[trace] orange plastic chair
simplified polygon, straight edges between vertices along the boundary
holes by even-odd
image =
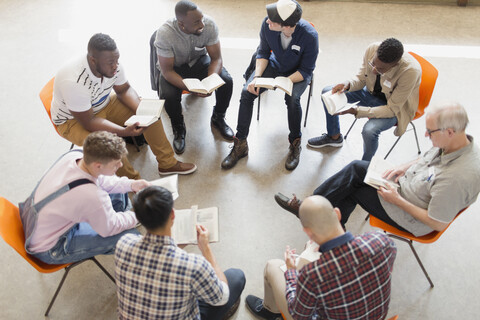
[[[468,207],[466,207],[459,212],[456,216],[444,230],[440,231],[434,231],[428,234],[423,236],[417,237],[412,234],[408,232],[402,231],[388,224],[370,214],[370,225],[374,227],[382,229],[390,237],[408,243],[416,259],[430,284],[433,289],[434,285],[421,261],[413,245],[413,241],[428,244],[437,241],[440,237],[460,214],[464,212]]]
[[[422,57],[412,52],[408,52],[419,62],[422,70],[421,81],[419,89],[419,102],[418,107],[416,113],[414,117],[410,123],[413,129],[417,146],[418,154],[421,154],[417,133],[413,121],[423,116],[426,107],[428,106],[432,96],[438,75],[438,71],[432,64]],[[401,135],[397,139],[384,158],[385,159],[387,158],[399,141],[402,136]],[[346,139],[349,133],[358,119],[355,119],[346,134],[344,138]]]
[[[399,316],[397,315],[394,316],[388,319],[389,320],[398,320]]]
[[[5,241],[9,245],[32,266],[41,273],[52,273],[65,268],[65,272],[46,311],[44,316],[47,316],[70,270],[74,267],[88,260],[91,260],[115,283],[114,279],[102,265],[93,257],[77,262],[57,265],[47,264],[28,254],[25,249],[25,240],[23,228],[19,213],[19,209],[9,201],[2,197],[0,197],[0,234]]]

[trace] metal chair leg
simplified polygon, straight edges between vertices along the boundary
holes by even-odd
[[[357,120],[356,118],[354,121],[347,132],[344,137],[344,139],[347,139],[347,137],[353,127]]]
[[[74,146],[73,142],[70,147],[70,150],[72,150]]]
[[[395,142],[388,152],[384,158],[385,161],[389,155],[394,148],[397,144],[402,136],[399,136],[396,140]]]
[[[95,257],[92,257],[87,260],[92,260],[107,276],[115,285],[115,280],[113,276],[101,265]]]
[[[414,132],[416,142],[417,146],[418,153],[420,156],[421,152],[418,139],[416,128],[414,124],[412,123],[414,122],[410,122],[411,126],[412,125]]]
[[[309,85],[310,86],[309,91],[307,103],[307,107],[305,115],[304,126],[305,127],[306,127],[307,121],[309,110],[309,108],[311,97],[313,94],[313,89],[312,91],[313,85],[313,75],[311,81]]]
[[[365,219],[366,222],[369,218],[370,214],[367,214],[366,218]]]
[[[434,285],[426,270],[421,261],[414,247],[413,246],[413,241],[393,234],[388,233],[387,235],[392,238],[394,238],[401,241],[406,242],[408,243],[417,261],[421,268],[429,283],[432,289],[434,286]]]
[[[258,102],[257,105],[258,103],[257,112],[257,121],[259,121],[260,109],[260,104],[261,94],[260,92],[258,96],[257,100],[258,98]]]

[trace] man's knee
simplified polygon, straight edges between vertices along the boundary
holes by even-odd
[[[369,161],[361,160],[355,160],[346,166],[351,169],[350,170],[354,172],[358,175],[365,175],[368,169],[368,167],[370,162]]]
[[[224,273],[227,279],[230,288],[237,291],[242,292],[245,286],[246,282],[246,278],[244,273],[241,269],[233,268],[229,268],[231,269],[227,269]]]

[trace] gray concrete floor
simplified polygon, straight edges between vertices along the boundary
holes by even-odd
[[[275,192],[295,193],[302,198],[310,194],[316,186],[352,160],[360,158],[362,153],[361,125],[356,126],[342,149],[313,150],[306,147],[306,140],[325,131],[325,121],[320,99],[320,88],[345,80],[356,72],[367,44],[392,36],[397,37],[409,48],[429,59],[440,71],[432,102],[452,100],[465,104],[470,116],[469,133],[480,139],[477,84],[480,71],[479,7],[438,6],[332,2],[303,2],[304,18],[312,22],[319,33],[321,51],[315,72],[315,85],[307,127],[303,129],[304,138],[300,165],[293,173],[284,170],[284,161],[288,150],[286,112],[281,92],[269,92],[263,96],[260,122],[253,119],[249,138],[250,154],[231,171],[220,170],[221,160],[228,154],[231,145],[210,129],[209,120],[213,98],[201,99],[185,96],[185,114],[187,125],[187,149],[179,159],[196,162],[199,168],[195,174],[179,178],[180,197],[175,204],[177,208],[218,206],[220,211],[220,242],[212,245],[218,261],[223,268],[238,267],[245,271],[247,282],[244,294],[263,295],[263,268],[268,259],[281,257],[286,244],[300,249],[306,240],[297,219],[279,208],[272,198]],[[59,155],[68,150],[69,143],[57,135],[47,117],[38,97],[41,88],[68,59],[86,52],[87,39],[95,32],[109,33],[116,41],[130,82],[142,97],[156,97],[149,84],[148,41],[151,33],[173,13],[174,0],[115,1],[1,0],[0,5],[0,42],[2,51],[0,59],[0,97],[2,112],[0,119],[1,175],[0,195],[17,204],[27,197],[44,171]],[[436,286],[432,290],[406,244],[398,242],[398,253],[393,276],[390,316],[399,314],[401,319],[478,319],[480,242],[475,227],[480,221],[476,213],[480,204],[474,204],[436,243],[429,245],[416,244],[418,251]],[[200,7],[217,21],[220,31],[224,64],[234,78],[234,92],[226,119],[235,128],[244,70],[257,43],[260,21],[265,15],[265,1],[197,0]],[[0,240],[0,319],[41,319],[63,271],[46,275],[38,273],[4,242]],[[115,319],[117,302],[113,284],[92,264],[86,263],[71,272],[50,315],[50,319]],[[130,157],[145,179],[158,179],[155,160],[147,146],[138,153],[130,147]],[[389,159],[396,164],[416,157],[413,133],[407,132]],[[372,229],[362,220],[366,213],[359,208],[346,226],[355,234]],[[379,154],[384,154],[395,139],[391,130],[381,135]],[[428,150],[432,143],[423,137],[424,119],[416,120],[422,151]],[[254,319],[242,302],[235,319]],[[101,256],[100,260],[111,272],[114,268],[112,256]],[[344,132],[353,119],[346,116],[340,120]],[[167,116],[162,115],[167,134],[173,136]],[[187,251],[198,252],[194,246]],[[306,94],[301,101],[306,104]]]

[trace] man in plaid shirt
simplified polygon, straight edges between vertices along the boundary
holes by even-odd
[[[244,273],[238,269],[227,269],[224,274],[217,264],[208,242],[208,232],[203,226],[197,225],[197,234],[198,246],[203,256],[188,253],[178,247],[170,234],[175,218],[172,195],[168,190],[157,186],[150,186],[138,193],[134,199],[134,210],[137,218],[147,230],[146,236],[123,237],[118,241],[115,253],[116,275],[119,319],[204,319],[221,320],[229,318],[236,311],[245,283]]]
[[[333,207],[326,198],[319,196],[312,196],[305,199],[300,206],[299,216],[304,230],[311,240],[320,245],[320,258],[306,265],[297,272],[294,250],[286,249],[284,261],[278,259],[269,261],[265,269],[264,289],[265,287],[264,300],[249,294],[246,300],[247,305],[254,314],[263,319],[281,319],[280,311],[286,319],[384,319],[387,315],[390,298],[391,274],[396,253],[395,243],[384,234],[378,232],[368,233],[355,237],[350,233],[344,231],[339,221],[341,216],[339,209]],[[284,262],[287,269],[284,274],[280,268]]]

